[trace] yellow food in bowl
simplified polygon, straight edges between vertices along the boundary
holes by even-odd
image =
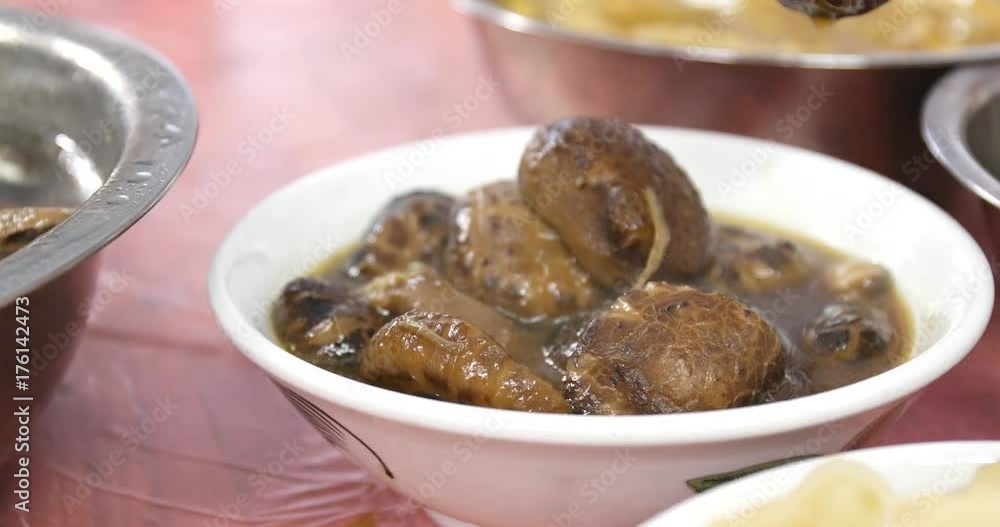
[[[777,0],[500,0],[501,4],[516,12],[575,30],[609,35],[668,45],[771,51],[832,53],[860,53],[874,51],[944,50],[1000,42],[1000,2],[993,0],[895,0],[868,14],[839,20],[833,23],[818,23],[807,17],[781,6]]]
[[[813,471],[795,491],[762,507],[739,524],[745,527],[903,527],[951,527],[958,525],[965,527],[996,527],[1000,512],[1000,463],[981,468],[969,487],[953,493],[903,500],[896,496],[882,476],[863,464],[845,461],[835,461],[823,465]],[[719,520],[712,527],[728,527],[734,524],[729,520]]]

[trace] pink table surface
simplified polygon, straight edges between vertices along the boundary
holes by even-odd
[[[395,512],[401,498],[356,468],[317,434],[297,414],[265,376],[238,354],[217,328],[207,303],[206,274],[212,252],[230,226],[258,200],[305,172],[375,149],[428,136],[437,128],[455,132],[518,124],[501,96],[489,97],[454,130],[444,114],[490,75],[480,57],[469,25],[443,2],[410,2],[354,57],[340,51],[372,17],[372,11],[387,8],[384,1],[335,2],[312,0],[175,0],[168,2],[112,0],[19,0],[13,3],[111,27],[147,42],[174,61],[191,82],[200,105],[202,127],[197,153],[176,187],[155,210],[105,251],[102,288],[112,292],[95,317],[66,379],[33,430],[34,496],[30,515],[15,514],[6,502],[0,520],[9,526],[323,526],[344,524],[372,512],[380,525],[431,525],[423,514],[401,516]],[[903,418],[870,442],[876,444],[955,439],[1000,439],[1000,325],[994,319],[983,341],[965,362],[930,387]],[[988,238],[981,209],[973,196],[958,191],[945,205],[978,239],[995,263],[1000,242]],[[251,145],[276,115],[286,115],[287,125],[265,144]],[[239,168],[215,197],[205,198],[207,189],[232,165]]]

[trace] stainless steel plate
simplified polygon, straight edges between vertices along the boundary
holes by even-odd
[[[184,167],[193,150],[197,133],[197,117],[193,96],[175,69],[156,53],[122,37],[82,25],[0,7],[0,206],[56,205],[76,208],[66,221],[0,263],[0,306],[53,280],[113,240],[149,210],[161,198]]]

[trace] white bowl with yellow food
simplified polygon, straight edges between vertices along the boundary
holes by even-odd
[[[850,526],[855,527],[993,527],[1000,517],[1000,441],[931,443],[877,448],[799,463],[759,473],[719,487],[693,498],[642,524],[646,527],[684,526],[689,527],[775,527],[779,526],[816,527]]]
[[[835,453],[864,439],[873,429],[894,419],[913,396],[964,358],[982,335],[993,307],[993,283],[988,262],[973,238],[944,211],[902,186],[857,166],[796,148],[729,135],[671,128],[645,127],[645,138],[669,152],[690,178],[711,216],[743,218],[753,223],[778,226],[836,250],[885,266],[914,323],[905,361],[875,376],[813,395],[738,408],[643,415],[578,415],[491,408],[449,402],[401,393],[323,369],[284,349],[271,314],[289,284],[365,234],[366,225],[389,200],[417,189],[458,195],[519,173],[519,161],[536,130],[519,128],[432,139],[368,155],[303,177],[261,202],[234,227],[217,251],[209,276],[212,307],[224,331],[240,351],[267,373],[315,427],[380,481],[413,500],[397,511],[403,516],[424,507],[446,516],[479,525],[572,525],[580,527],[636,524],[692,494],[688,482],[704,476],[801,455]],[[795,311],[786,305],[774,305],[775,311]]]

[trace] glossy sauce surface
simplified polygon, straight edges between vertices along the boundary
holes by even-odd
[[[766,291],[742,291],[725,281],[720,256],[710,271],[698,279],[682,283],[706,291],[732,295],[750,305],[778,330],[785,343],[786,371],[785,380],[758,402],[788,399],[825,391],[860,381],[883,372],[907,360],[912,348],[912,323],[909,312],[890,282],[882,294],[864,298],[853,297],[849,302],[885,312],[890,330],[885,352],[854,360],[844,360],[833,355],[812,353],[804,349],[804,338],[811,322],[827,305],[845,302],[844,296],[831,291],[828,285],[830,273],[838,266],[863,262],[807,238],[773,227],[734,217],[715,215],[715,234],[717,251],[722,251],[724,235],[750,236],[756,242],[792,247],[807,266],[807,273],[789,283]],[[526,323],[496,308],[497,313],[507,320],[515,333],[501,338],[511,357],[557,386],[561,384],[564,374],[565,354],[570,353],[578,331],[591,321],[600,309],[558,318],[542,318]],[[364,285],[364,281],[348,276],[349,261],[358,247],[352,244],[339,251],[312,272],[311,276],[333,283],[355,287]],[[359,364],[352,362],[340,367],[325,367],[331,371],[360,380]],[[461,303],[450,303],[444,311],[472,320],[483,319],[484,315],[464,312]],[[605,294],[603,307],[614,301],[615,295]],[[420,285],[415,284],[413,290],[419,290]],[[292,346],[285,345],[293,354]]]

